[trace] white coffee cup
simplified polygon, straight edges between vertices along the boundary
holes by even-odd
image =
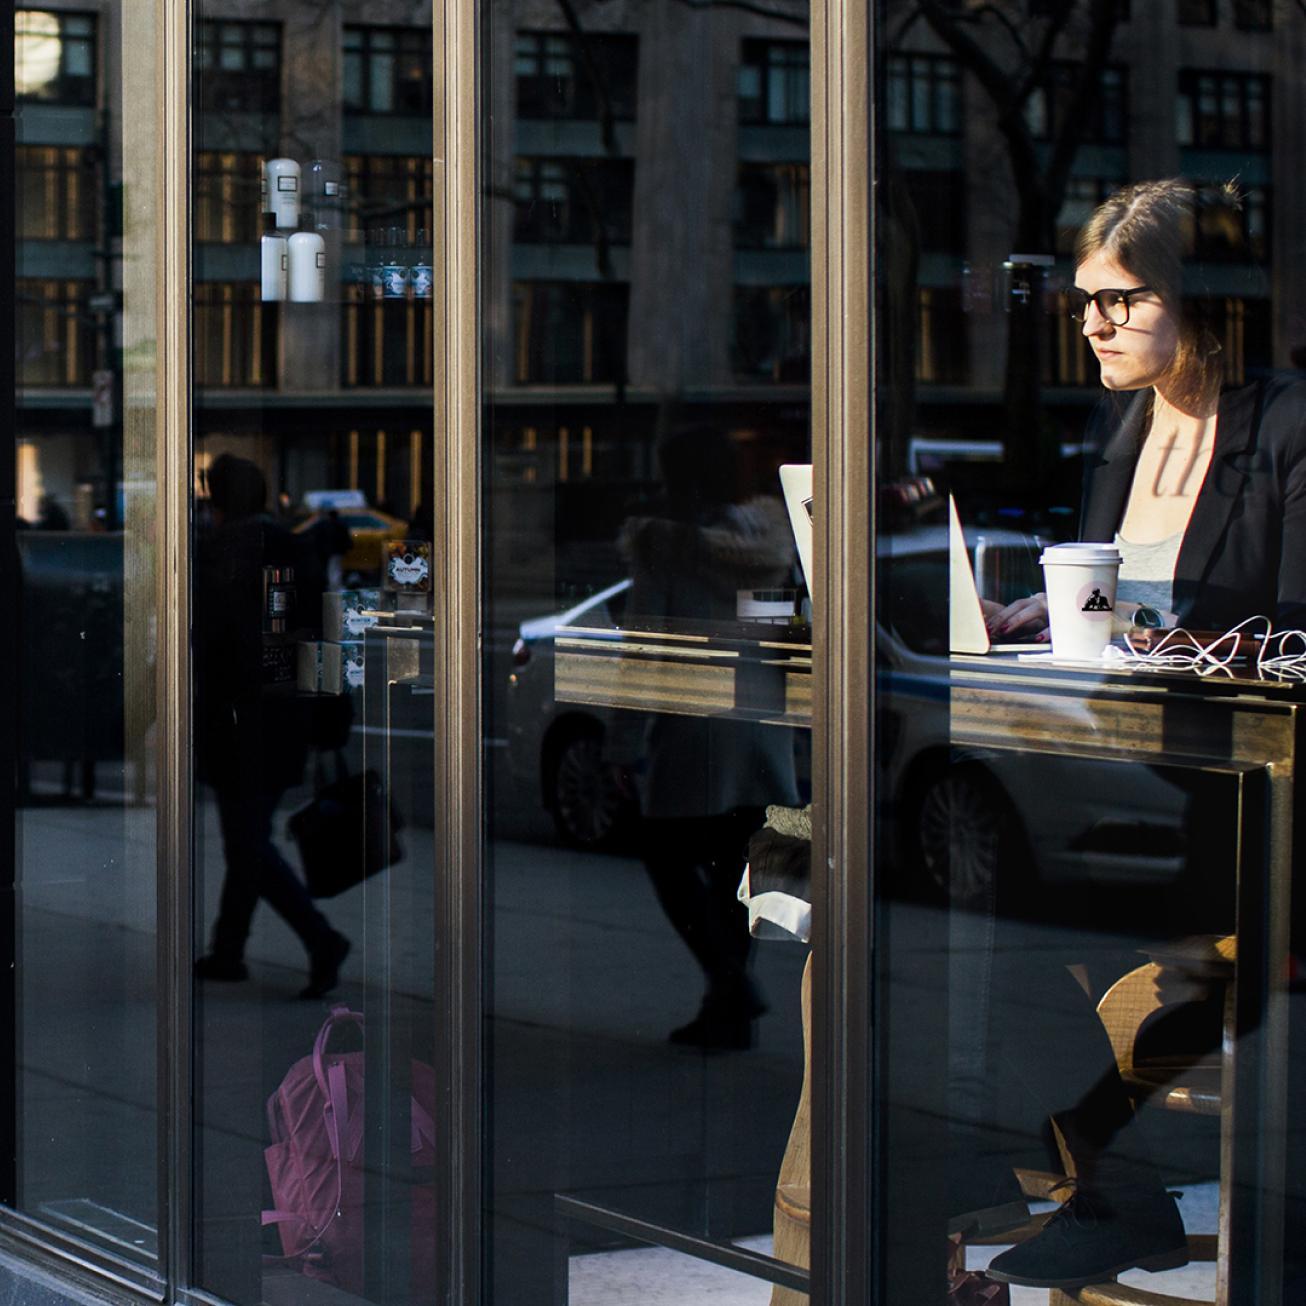
[[[1099,659],[1110,640],[1121,555],[1115,544],[1085,542],[1054,545],[1045,548],[1040,559],[1044,575],[1054,656],[1082,660]]]

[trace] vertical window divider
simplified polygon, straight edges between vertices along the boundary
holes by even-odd
[[[192,1283],[192,1206],[191,1125],[193,1036],[191,1014],[193,860],[191,759],[190,556],[191,495],[190,222],[191,216],[189,78],[191,7],[187,0],[154,0],[156,85],[155,204],[158,237],[155,311],[157,331],[156,374],[157,525],[158,715],[158,1042],[160,1270],[173,1293]]]
[[[481,899],[483,872],[480,651],[480,389],[477,255],[480,230],[478,134],[478,18],[475,0],[438,0],[433,13],[433,348],[433,449],[435,672],[434,753],[435,995],[438,1130],[436,1148],[436,1300],[454,1306],[476,1306],[482,1299],[482,1016]]]
[[[825,0],[812,6],[812,410],[815,516],[813,767],[813,1120],[812,1301],[823,1306],[863,1306],[874,1301],[872,1209],[871,1071],[872,735],[874,720],[874,490],[872,437],[871,152],[871,3]]]

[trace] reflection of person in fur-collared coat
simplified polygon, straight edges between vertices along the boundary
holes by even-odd
[[[644,858],[662,907],[704,971],[707,989],[697,1017],[671,1034],[672,1042],[701,1047],[748,1047],[752,1020],[766,1008],[746,969],[750,948],[746,912],[735,898],[750,834],[762,825],[765,805],[797,802],[793,732],[780,727],[727,719],[656,713],[648,719],[637,749],[642,804]],[[783,505],[777,498],[734,502],[735,468],[733,445],[722,432],[695,428],[666,439],[659,450],[667,496],[657,507],[624,523],[620,544],[634,580],[628,609],[633,621],[735,621],[737,590],[787,585],[793,569],[793,540]]]

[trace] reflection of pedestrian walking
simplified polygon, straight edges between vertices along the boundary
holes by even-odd
[[[765,804],[797,802],[792,733],[783,728],[736,720],[656,713],[648,720],[641,761],[644,859],[664,912],[705,973],[706,991],[696,1018],[671,1033],[672,1042],[701,1047],[738,1048],[750,1046],[752,1020],[766,1008],[747,971],[751,946],[746,913],[736,898],[750,834],[763,824]],[[733,445],[720,431],[699,429],[680,432],[659,450],[667,493],[657,512],[627,520],[620,539],[633,579],[629,608],[633,620],[735,620],[737,590],[784,583],[793,565],[792,535],[778,499],[736,503]]]
[[[263,684],[263,578],[265,566],[295,567],[301,604],[320,602],[321,584],[313,550],[264,513],[267,485],[254,463],[222,454],[207,473],[213,527],[198,543],[196,554],[195,642],[197,758],[200,775],[216,792],[226,869],[210,952],[195,964],[200,978],[237,981],[247,978],[244,951],[257,900],[264,897],[297,934],[309,955],[309,982],[301,996],[320,997],[333,988],[350,945],[314,906],[303,883],[272,842],[273,819],[282,793],[302,779],[307,752],[307,721],[300,716],[301,701],[292,695],[266,691]]]

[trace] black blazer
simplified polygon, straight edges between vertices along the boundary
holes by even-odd
[[[1254,614],[1269,616],[1278,630],[1306,628],[1306,381],[1276,377],[1221,392],[1214,452],[1177,556],[1173,603],[1180,623],[1194,630],[1223,630]],[[1112,395],[1098,413],[1094,427],[1104,438],[1100,452],[1087,454],[1081,538],[1092,541],[1112,541],[1124,514],[1144,434],[1148,391],[1143,391],[1122,407]]]

